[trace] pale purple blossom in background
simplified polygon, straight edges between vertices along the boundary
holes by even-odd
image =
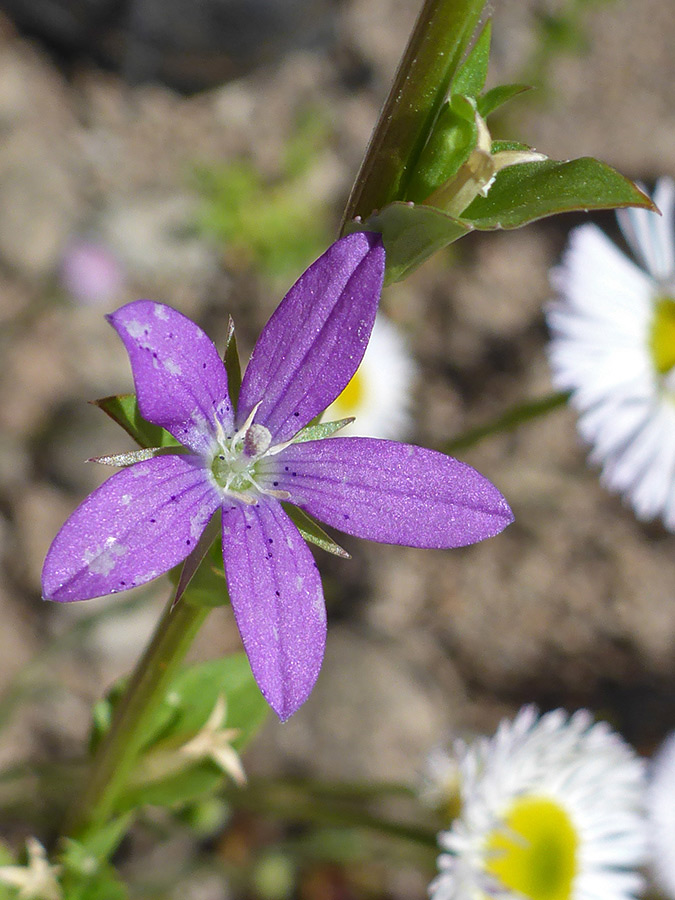
[[[61,263],[60,277],[64,290],[77,302],[86,306],[102,306],[113,301],[118,297],[124,282],[124,273],[120,262],[110,248],[103,243],[88,239],[80,238],[71,241],[67,247]]]
[[[59,601],[81,600],[125,590],[148,581],[183,561],[192,552],[216,510],[222,513],[223,558],[232,607],[254,675],[266,699],[284,721],[306,700],[318,675],[325,647],[326,615],[321,582],[313,556],[281,504],[286,500],[331,526],[349,534],[381,542],[431,548],[464,546],[496,534],[512,521],[511,511],[497,488],[469,466],[438,452],[385,440],[352,437],[309,440],[300,432],[343,391],[360,363],[373,327],[384,274],[384,250],[379,235],[356,233],[337,241],[305,272],[283,300],[260,335],[244,377],[236,410],[228,393],[227,373],[215,346],[197,325],[170,307],[145,300],[129,303],[109,317],[129,353],[140,412],[146,420],[167,430],[183,445],[173,453],[142,460],[113,476],[78,507],[55,538],[43,568],[44,598]]]

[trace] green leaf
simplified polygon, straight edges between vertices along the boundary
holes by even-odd
[[[523,84],[507,84],[493,88],[485,93],[477,99],[477,109],[479,114],[485,119],[493,112],[500,107],[516,96],[527,91],[531,90],[531,86]]]
[[[354,417],[350,417],[335,421],[323,423],[319,422],[307,426],[300,431],[293,439],[293,443],[296,443],[327,438],[331,436],[354,421]]]
[[[438,250],[452,243],[474,229],[472,223],[457,220],[442,210],[427,205],[399,202],[394,202],[364,222],[351,222],[348,231],[373,231],[382,233],[386,254],[385,284],[402,280]]]
[[[236,413],[242,378],[240,358],[238,351],[235,333],[234,322],[231,315],[228,320],[228,331],[226,341],[226,347],[224,357],[224,364],[226,369],[228,381],[228,391],[233,407],[234,412]]]
[[[101,854],[93,853],[91,846],[66,838],[64,849],[59,860],[64,870],[61,879],[66,900],[126,900],[128,893],[126,887],[119,879],[113,867],[104,862]],[[124,819],[128,827],[128,816]]]
[[[499,172],[486,197],[477,197],[462,214],[462,220],[479,230],[509,229],[519,227],[541,218],[561,212],[634,206],[653,209],[653,203],[634,184],[611,167],[592,158],[581,158],[566,162],[548,160],[511,166]]]
[[[214,540],[195,571],[191,576],[180,601],[188,604],[212,608],[227,605],[229,600],[222,559],[222,538],[218,535]],[[186,564],[182,563],[169,572],[169,577],[172,583],[178,586],[183,575],[183,571]]]
[[[135,394],[123,394],[99,399],[92,402],[115,421],[143,448],[151,448],[181,446],[167,431],[144,420],[140,414]]]
[[[305,540],[318,546],[325,551],[344,559],[349,559],[352,557],[341,547],[310,517],[301,509],[291,504],[281,503],[289,517],[296,526]]]
[[[443,106],[437,122],[426,146],[417,164],[407,192],[406,200],[420,203],[426,200],[434,191],[455,174],[466,161],[476,145],[478,136],[474,106],[466,97],[457,95]]]
[[[417,21],[377,124],[345,210],[342,234],[350,230],[349,222],[359,216],[365,219],[388,204],[406,196],[408,183],[416,167],[418,159],[430,135],[453,78],[469,45],[486,0],[426,0]]]
[[[235,750],[240,753],[261,726],[269,709],[252,675],[245,653],[237,653],[229,656],[184,668],[172,682],[164,700],[149,723],[146,744],[136,769],[120,800],[119,810],[132,809],[146,803],[171,806],[191,801],[211,793],[222,783],[224,775],[212,760],[185,762],[184,766],[166,776],[139,782],[139,773],[153,772],[153,759],[160,759],[168,754],[177,754],[181,746],[195,736],[209,719],[220,696],[226,697],[227,717],[223,727],[237,729],[240,733],[231,742]]]
[[[491,20],[488,20],[463,64],[458,71],[451,88],[451,95],[460,94],[476,98],[484,86],[487,76],[491,39]]]

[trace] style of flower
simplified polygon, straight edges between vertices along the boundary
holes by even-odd
[[[352,417],[356,420],[345,427],[344,434],[393,439],[399,439],[408,433],[411,422],[411,394],[416,368],[398,328],[383,313],[378,313],[366,351],[359,367],[346,387],[324,413],[327,420]]]
[[[283,721],[305,701],[318,675],[324,653],[326,618],[321,582],[313,556],[281,503],[286,500],[332,527],[369,540],[431,548],[463,546],[499,533],[513,517],[498,489],[469,466],[437,452],[384,440],[334,437],[319,441],[309,425],[347,385],[362,359],[373,325],[384,274],[384,250],[379,235],[358,232],[336,242],[296,282],[262,331],[246,370],[236,408],[228,393],[227,372],[214,345],[196,324],[168,306],[144,300],[130,303],[108,317],[129,353],[140,414],[149,422],[167,429],[183,446],[141,460],[110,478],[77,508],[54,539],[43,568],[43,595],[54,601],[81,600],[125,590],[148,581],[183,561],[193,550],[217,510],[222,514],[222,549],[231,604],[253,672],[264,696]]]
[[[461,812],[451,828],[438,836],[443,852],[439,858],[441,873],[431,885],[431,900],[471,900],[483,896],[519,900],[630,900],[643,885],[636,868],[644,861],[645,832],[643,808],[644,772],[642,763],[627,744],[604,723],[595,722],[585,709],[570,716],[560,709],[538,717],[535,707],[524,707],[513,721],[503,720],[494,737],[467,746],[460,742],[456,745],[460,775]]]
[[[24,900],[62,900],[62,891],[57,878],[61,870],[61,866],[54,866],[49,863],[45,850],[41,843],[35,837],[29,837],[26,842],[28,858],[26,865],[10,865],[0,866],[0,884],[4,884],[18,889],[18,897]]]
[[[582,438],[592,446],[590,462],[602,465],[602,480],[607,487],[624,495],[640,520],[661,516],[668,530],[675,530],[675,183],[664,177],[657,184],[653,199],[664,215],[634,208],[616,213],[623,235],[641,266],[628,259],[595,225],[587,224],[573,230],[561,266],[552,272],[552,281],[559,295],[546,314],[552,336],[549,353],[554,383],[560,389],[572,391],[571,402],[580,412],[578,427]]]
[[[647,800],[647,809],[649,832],[649,868],[658,887],[667,897],[675,898],[675,733],[671,733],[663,742],[652,761],[648,773]]]

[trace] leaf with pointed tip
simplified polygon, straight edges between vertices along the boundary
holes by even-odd
[[[512,229],[560,212],[633,206],[654,209],[652,201],[629,180],[607,165],[592,158],[586,157],[566,162],[547,160],[511,166],[499,172],[486,197],[477,197],[462,214],[462,220],[479,230]]]
[[[355,421],[355,417],[348,417],[343,419],[335,421],[323,423],[314,421],[300,431],[293,439],[293,443],[296,443],[327,438],[331,436],[343,428]]]
[[[441,210],[430,206],[397,201],[389,205],[363,223],[355,221],[349,223],[348,231],[368,230],[382,233],[386,254],[385,285],[402,280],[438,250],[452,243],[472,230],[472,223],[458,220]]]
[[[226,341],[226,347],[224,357],[224,364],[226,369],[228,382],[228,392],[236,415],[238,399],[241,386],[242,376],[240,359],[237,344],[233,318],[230,316],[228,320],[228,331]]]
[[[180,452],[181,448],[167,447],[156,447],[98,457],[89,458],[87,461],[109,466],[118,467],[127,467],[134,464],[157,456]]]
[[[213,565],[211,559],[207,559],[220,533],[221,525],[221,516],[219,508],[209,522],[193,550],[182,564],[172,605],[172,609],[179,603],[185,593],[190,589],[186,599],[193,605],[205,605],[210,608],[226,604],[229,599],[224,583],[224,569],[220,564],[220,570],[223,575],[215,581],[213,576],[218,574],[218,568]]]
[[[494,87],[486,92],[481,96],[477,98],[477,109],[482,118],[486,119],[490,114],[516,96],[532,89],[530,85],[520,84],[507,84]]]
[[[465,96],[457,95],[444,105],[427,144],[424,149],[416,166],[407,191],[406,200],[421,203],[457,172],[466,161],[476,146],[478,135],[474,105]]]
[[[103,398],[91,401],[116,422],[143,448],[176,447],[182,446],[167,431],[146,421],[140,414],[135,394],[123,394]]]
[[[227,712],[222,727],[239,732],[230,743],[239,754],[253,737],[267,716],[269,709],[253,677],[245,653],[236,653],[222,658],[184,668],[171,684],[164,700],[153,718],[156,727],[150,726],[150,737],[138,767],[120,801],[120,809],[131,809],[147,803],[165,806],[182,804],[210,794],[223,782],[223,774],[210,759],[199,761],[186,761],[185,767],[165,777],[138,781],[144,771],[151,772],[153,753],[160,757],[168,752],[180,753],[180,747],[200,731],[212,714],[220,696],[225,698]]]
[[[460,94],[476,98],[484,86],[487,76],[490,51],[491,35],[491,20],[488,20],[475,42],[469,54],[459,69],[451,86],[451,95]]]
[[[298,507],[291,504],[282,503],[284,509],[299,531],[305,541],[312,543],[329,553],[345,559],[351,559],[350,554],[337,544],[311,517]]]

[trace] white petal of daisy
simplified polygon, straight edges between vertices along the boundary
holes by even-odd
[[[629,900],[642,888],[642,879],[636,870],[645,858],[645,825],[643,808],[644,766],[627,744],[604,723],[594,723],[589,712],[581,710],[570,717],[560,709],[538,718],[535,707],[524,707],[513,721],[503,721],[492,739],[481,739],[469,746],[457,741],[455,748],[460,774],[461,813],[449,830],[438,835],[443,852],[439,858],[440,873],[431,886],[432,900],[476,900],[485,896],[513,900]]]
[[[661,890],[670,898],[675,898],[675,733],[671,733],[662,744],[653,760],[648,774],[647,805],[649,828],[649,845],[650,867],[654,879]]]
[[[654,202],[661,212],[661,216],[643,209],[626,209],[617,211],[617,219],[624,235],[633,252],[653,278],[665,282],[670,281],[675,271],[675,184],[670,178],[661,178],[657,184],[653,198]]]
[[[354,416],[356,421],[342,430],[341,435],[347,434],[388,439],[399,439],[406,436],[411,426],[411,413],[412,389],[416,374],[416,367],[396,326],[380,312],[376,318],[372,334],[362,361],[356,373],[345,389],[324,413],[323,420],[330,421]]]
[[[572,391],[571,403],[580,413],[578,429],[583,439],[591,445],[590,462],[602,466],[602,484],[623,494],[641,520],[661,516],[667,528],[675,531],[675,184],[669,179],[660,179],[654,197],[664,216],[644,210],[622,210],[617,216],[627,240],[647,271],[633,263],[594,225],[585,225],[573,230],[561,264],[550,275],[559,298],[546,311],[552,337],[549,353],[554,384],[560,389]]]

